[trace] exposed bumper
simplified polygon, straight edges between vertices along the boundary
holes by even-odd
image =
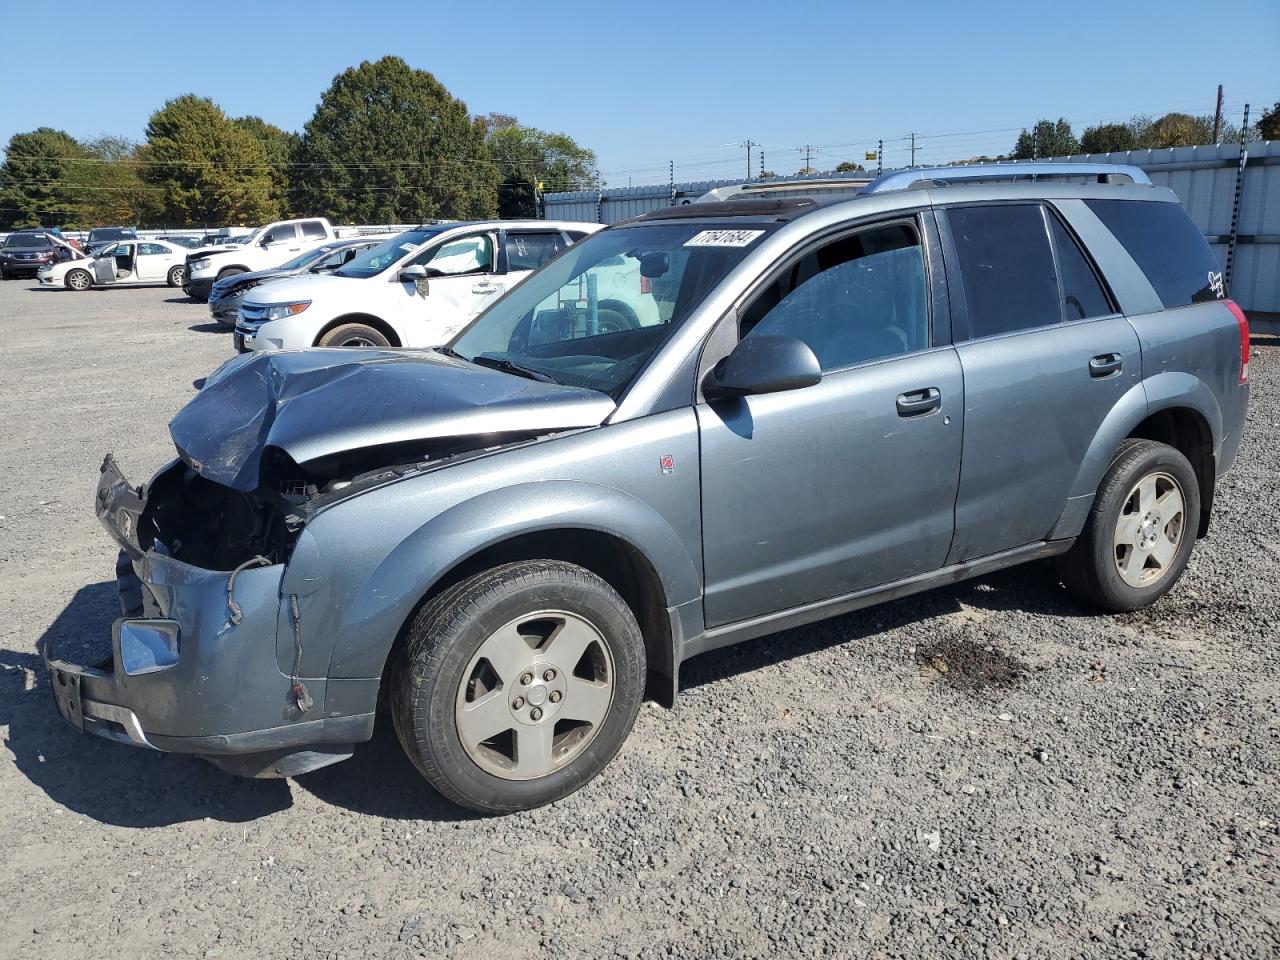
[[[97,513],[105,528],[122,548],[117,574],[125,616],[114,623],[109,649],[104,642],[88,663],[71,662],[48,649],[42,650],[56,705],[65,720],[85,733],[145,748],[200,755],[235,773],[250,776],[292,776],[346,758],[355,743],[371,738],[375,713],[326,709],[326,678],[303,677],[315,706],[303,713],[291,693],[292,679],[281,672],[276,647],[283,564],[245,568],[236,573],[200,569],[165,555],[159,544],[145,551],[139,544],[139,522],[146,508],[147,488],[131,488],[109,456],[103,466],[97,494]],[[169,636],[173,643],[163,651],[137,644],[137,635]]]
[[[184,282],[183,289],[188,296],[201,301],[207,301],[215,281],[213,277],[199,278],[193,278],[188,276]]]

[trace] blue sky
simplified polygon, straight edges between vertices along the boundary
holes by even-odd
[[[14,133],[48,124],[80,137],[109,132],[141,140],[148,115],[168,98],[188,92],[211,97],[231,115],[256,114],[287,129],[301,129],[334,74],[361,61],[393,53],[434,74],[475,113],[505,112],[535,126],[566,132],[596,151],[609,185],[665,181],[667,160],[675,160],[677,180],[740,175],[745,166],[744,140],[762,143],[768,168],[787,174],[803,164],[802,145],[816,145],[813,166],[824,169],[886,141],[886,166],[907,161],[909,131],[919,132],[917,162],[934,162],[1008,150],[1019,128],[1042,116],[1066,116],[1077,127],[1139,113],[1212,112],[1216,84],[1225,84],[1228,115],[1235,121],[1246,99],[1258,110],[1280,99],[1280,0],[1042,4],[1005,2],[827,3],[689,2],[516,4],[512,3],[288,2],[138,3],[116,6],[67,1],[4,6],[5,55],[0,63],[0,145]]]

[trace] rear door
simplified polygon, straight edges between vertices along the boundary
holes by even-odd
[[[964,378],[966,403],[963,460],[956,509],[956,535],[948,562],[968,560],[1046,539],[1065,507],[1086,452],[1108,413],[1141,379],[1141,359],[1137,334],[1118,310],[1085,251],[1050,205],[1034,202],[955,205],[939,211],[951,288],[953,325]]]
[[[136,277],[139,282],[159,282],[166,279],[168,269],[175,261],[174,256],[168,248],[158,243],[140,242],[138,246],[138,253],[136,263]]]

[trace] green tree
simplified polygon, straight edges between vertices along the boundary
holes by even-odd
[[[498,173],[485,141],[485,122],[471,117],[464,102],[453,97],[431,73],[413,69],[400,57],[385,57],[375,62],[366,61],[336,76],[303,131],[292,193],[295,208],[306,213],[322,213],[352,222],[396,222],[434,218],[484,218],[496,214]]]
[[[8,144],[5,161],[0,168],[0,226],[7,229],[34,226],[79,226],[79,208],[71,175],[76,161],[84,158],[85,150],[75,139],[63,131],[42,127],[30,132],[13,135]]]
[[[162,191],[142,181],[137,160],[139,145],[123,137],[104,135],[80,143],[86,155],[83,162],[72,163],[69,176],[79,209],[80,226],[87,227],[102,225],[159,225],[163,220]]]
[[[549,132],[520,124],[514,116],[491,113],[482,119],[487,132],[486,141],[501,179],[498,185],[498,211],[501,218],[536,216],[534,186],[540,182],[545,192],[556,192],[594,188],[600,183],[595,152],[581,146],[566,134]]]
[[[1280,101],[1277,101],[1272,107],[1263,109],[1257,125],[1258,136],[1263,140],[1275,140],[1280,139]]]
[[[1133,126],[1138,148],[1151,149],[1210,144],[1214,143],[1212,118],[1205,116],[1196,117],[1183,113],[1169,113],[1153,121],[1145,117],[1136,117],[1129,122]]]
[[[1038,120],[1030,132],[1024,128],[1017,139],[1012,154],[1012,159],[1030,159],[1072,155],[1080,152],[1080,143],[1076,138],[1068,121],[1064,118],[1060,118],[1055,122],[1045,119]]]
[[[165,219],[174,224],[220,223],[224,224],[269,222],[279,215],[281,207],[274,195],[267,151],[255,136],[227,118],[221,109],[209,99],[187,94],[169,101],[151,117],[147,127],[147,142],[138,152],[144,182],[161,189]]]
[[[834,169],[836,173],[847,173],[864,172],[865,170],[862,164],[850,161],[841,161]]]
[[[254,136],[266,151],[269,175],[272,183],[272,196],[282,213],[289,208],[290,173],[300,142],[300,135],[285,130],[253,115],[234,119],[234,124]]]
[[[1083,153],[1091,154],[1127,151],[1137,148],[1137,141],[1130,125],[1121,123],[1107,123],[1086,128],[1080,139],[1080,147]]]

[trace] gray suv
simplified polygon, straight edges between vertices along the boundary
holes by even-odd
[[[456,802],[488,813],[530,808],[570,794],[604,769],[629,732],[644,694],[673,699],[681,662],[699,653],[1038,558],[1056,557],[1067,587],[1102,610],[1129,610],[1151,604],[1174,586],[1208,526],[1216,481],[1236,458],[1248,402],[1248,330],[1208,247],[1174,197],[1131,167],[1021,165],[928,170],[885,176],[848,197],[744,196],[658,211],[605,229],[560,254],[494,304],[447,346],[433,350],[305,350],[247,354],[225,363],[169,425],[179,456],[142,488],[127,483],[109,456],[102,467],[96,510],[122,551],[118,573],[125,610],[95,665],[76,665],[44,651],[61,714],[83,731],[148,748],[199,755],[246,776],[293,776],[343,759],[371,735],[382,702],[408,755],[432,786]]]

